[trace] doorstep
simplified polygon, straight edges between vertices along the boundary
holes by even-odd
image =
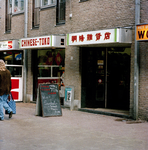
[[[129,115],[129,111],[125,110],[110,109],[102,108],[80,108],[77,110],[81,111],[91,113],[105,115],[113,116],[118,117],[130,119],[133,118]]]

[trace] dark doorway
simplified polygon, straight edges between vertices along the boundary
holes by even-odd
[[[129,109],[129,100],[130,78],[130,49],[120,48],[94,48],[90,47],[88,48],[83,48],[81,49],[82,59],[82,94],[81,100],[82,108],[86,107],[89,108],[106,108],[125,109]]]
[[[107,106],[108,108],[123,109],[129,109],[129,102],[130,84],[130,58],[129,51],[127,51],[127,53],[125,48],[113,48],[108,51],[107,68]]]
[[[37,64],[38,66],[37,54],[38,50],[34,50],[30,51],[32,52],[31,56],[32,55],[31,61],[32,59],[32,65],[33,79],[33,101],[36,101],[37,99],[37,94],[38,82],[37,77],[38,73],[37,66],[38,68]]]
[[[104,101],[105,99],[105,61],[105,48],[100,48],[98,51],[98,48],[84,48],[85,50],[82,49],[82,91],[83,89],[82,98],[83,100],[81,101],[84,101],[82,105],[84,105],[84,107],[94,107],[92,108],[100,107],[104,107],[105,103]]]

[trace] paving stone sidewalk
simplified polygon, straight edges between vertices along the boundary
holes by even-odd
[[[126,120],[119,118],[115,117],[96,114],[78,111],[71,111],[67,109],[62,108],[62,116],[58,117],[45,117],[35,116],[36,104],[30,103],[17,103],[17,114],[13,115],[13,116],[10,120],[8,116],[9,115],[5,115],[5,120],[0,122],[0,150],[148,150],[148,122],[139,123],[133,122],[131,124],[127,124]]]

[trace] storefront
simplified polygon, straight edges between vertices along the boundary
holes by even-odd
[[[22,96],[23,78],[23,51],[21,50],[19,50],[19,41],[17,40],[11,40],[7,41],[0,41],[0,59],[3,59],[5,61],[6,67],[11,73],[11,92],[13,97],[15,101],[22,101]]]
[[[120,109],[124,109],[128,110],[130,103],[130,70],[131,62],[130,64],[131,56],[132,30],[123,28],[122,28],[117,28],[113,29],[76,33],[71,33],[67,35],[67,44],[70,46],[79,46],[80,55],[81,81],[81,108],[107,108]]]
[[[61,90],[64,85],[64,81],[65,61],[65,36],[62,36],[50,35],[48,36],[34,37],[30,38],[20,39],[20,49],[26,49],[31,50],[32,58],[32,65],[33,71],[32,69],[33,77],[33,101],[36,101],[37,96],[37,92],[38,84],[43,83],[55,83],[59,85],[59,89]]]

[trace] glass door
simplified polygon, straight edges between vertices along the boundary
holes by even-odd
[[[103,108],[124,109],[129,109],[130,85],[130,48],[95,48],[89,47],[91,48],[82,48],[81,55],[82,53],[82,82],[81,99],[82,107],[95,108]]]
[[[97,63],[96,68],[96,101],[100,104],[97,104],[101,106],[99,107],[103,107],[104,105],[104,100],[105,96],[104,92],[105,84],[105,50],[100,50],[96,51],[96,58],[97,56],[96,61],[96,65]]]
[[[82,99],[85,99],[83,100],[82,101],[82,105],[85,107],[93,108],[98,107],[104,107],[105,103],[105,89],[104,91],[105,85],[105,48],[85,48],[83,49],[82,50],[82,88]]]

